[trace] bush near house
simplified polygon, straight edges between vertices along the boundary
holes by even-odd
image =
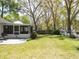
[[[60,35],[60,30],[55,30],[54,29],[53,34],[58,35]]]
[[[37,33],[40,34],[52,34],[54,32],[51,30],[38,30]]]
[[[39,34],[49,34],[60,35],[60,30],[48,30],[50,31],[46,30],[40,30],[36,32]]]
[[[34,30],[31,34],[31,39],[33,39],[37,38],[37,34]]]

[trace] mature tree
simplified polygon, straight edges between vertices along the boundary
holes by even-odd
[[[67,27],[69,28],[67,28],[70,35],[71,37],[71,29],[72,21],[76,16],[79,12],[79,6],[78,8],[79,4],[79,0],[63,0],[65,1],[65,5],[67,13],[67,20],[68,26]]]
[[[0,0],[1,12],[1,16],[3,19],[4,12],[4,8],[6,3],[5,0]]]
[[[45,22],[47,29],[48,33],[50,29],[50,27],[49,29],[50,25],[49,27],[51,19],[51,15],[50,10],[45,8],[44,10],[44,14]]]
[[[7,13],[10,14],[9,12],[13,12],[16,11],[16,13],[18,9],[19,10],[20,5],[16,2],[14,1],[16,0],[0,0],[1,13],[1,17],[3,18],[5,13],[6,15]]]
[[[56,30],[57,28],[57,23],[59,16],[59,14],[58,16],[60,9],[59,11],[59,7],[60,1],[59,0],[55,1],[57,0],[45,0],[44,3],[45,5],[46,3],[46,7],[50,10],[52,18],[53,24],[53,30]]]
[[[41,6],[40,6],[42,2],[38,0],[25,0],[20,3],[23,3],[22,6],[23,4],[21,12],[29,16],[30,18],[31,20],[32,18],[31,22],[32,20],[35,28],[35,31],[37,31],[37,25],[38,21],[43,15],[42,16],[42,11]]]

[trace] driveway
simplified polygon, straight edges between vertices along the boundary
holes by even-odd
[[[21,44],[26,42],[26,39],[9,39],[5,40],[0,40],[0,44]]]

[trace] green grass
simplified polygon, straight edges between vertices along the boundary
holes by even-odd
[[[77,40],[66,37],[54,35],[39,35],[39,37],[37,39],[28,41],[26,43],[17,45],[0,45],[0,59],[79,59],[79,41]]]

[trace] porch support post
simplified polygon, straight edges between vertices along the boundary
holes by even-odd
[[[14,33],[14,24],[13,26],[13,35]]]
[[[32,27],[28,26],[27,29],[29,32],[30,33],[31,32],[30,29]]]
[[[19,26],[19,35],[20,33],[20,24]]]

